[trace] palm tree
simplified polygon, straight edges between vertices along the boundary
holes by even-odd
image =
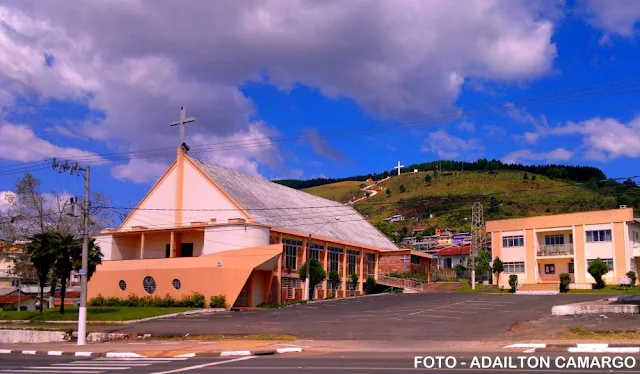
[[[41,234],[36,234],[29,238],[29,243],[26,247],[26,251],[36,270],[40,291],[40,301],[39,310],[41,314],[43,312],[44,294],[44,289],[50,272],[55,260],[53,253],[53,250],[56,240],[55,234],[49,233],[43,233]]]
[[[66,235],[56,234],[57,238],[57,247],[54,252],[55,258],[54,273],[61,283],[61,289],[60,293],[61,297],[60,313],[64,315],[64,303],[66,292],[66,286],[69,279],[74,268],[74,262],[77,257],[81,255],[81,242],[73,237],[72,235]]]

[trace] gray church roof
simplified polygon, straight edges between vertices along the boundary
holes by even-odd
[[[352,207],[271,182],[257,176],[252,176],[214,164],[204,162],[197,159],[190,158],[260,223],[274,227],[284,228],[326,237],[333,238],[389,250],[395,250],[399,248],[372,225]],[[334,219],[339,216],[339,220]]]

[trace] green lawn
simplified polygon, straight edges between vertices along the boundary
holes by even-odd
[[[640,287],[629,287],[614,285],[608,285],[601,289],[581,290],[569,290],[568,293],[571,294],[583,293],[588,294],[592,293],[597,294],[640,294]]]
[[[191,308],[168,307],[89,307],[87,313],[87,321],[122,321],[133,320],[173,313],[177,313],[192,310]],[[59,308],[46,309],[41,316],[39,312],[27,311],[16,311],[0,312],[0,320],[27,320],[35,322],[48,321],[77,321],[78,317],[78,307],[67,307],[64,314],[59,314]]]

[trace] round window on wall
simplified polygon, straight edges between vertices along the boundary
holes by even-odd
[[[174,289],[179,290],[181,287],[181,283],[179,279],[174,279],[172,282],[172,284],[174,288]]]
[[[124,280],[120,280],[119,283],[119,288],[124,291],[125,289],[126,291],[126,286],[127,286],[125,281]]]
[[[156,283],[153,277],[148,276],[144,278],[143,283],[143,287],[146,292],[150,294],[154,293],[156,289]]]

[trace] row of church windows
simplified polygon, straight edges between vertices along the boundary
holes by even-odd
[[[156,280],[152,277],[148,276],[143,279],[143,287],[145,291],[149,294],[153,294],[156,289]],[[174,289],[178,290],[181,288],[181,284],[180,280],[176,278],[172,280],[172,285]],[[127,287],[126,281],[120,279],[119,284],[119,288],[123,291],[125,291]]]
[[[302,241],[293,239],[283,238],[282,243],[284,244],[285,256],[285,269],[297,270],[297,262],[298,250],[302,248]],[[339,271],[339,255],[345,251],[341,248],[327,246],[328,256],[328,271]],[[347,273],[351,274],[356,272],[357,260],[360,255],[360,251],[347,250]],[[325,251],[325,246],[313,242],[310,247],[310,258],[320,261],[320,251]],[[375,273],[375,264],[376,258],[375,254],[367,254],[367,270],[369,275]],[[274,242],[272,237],[272,242]]]

